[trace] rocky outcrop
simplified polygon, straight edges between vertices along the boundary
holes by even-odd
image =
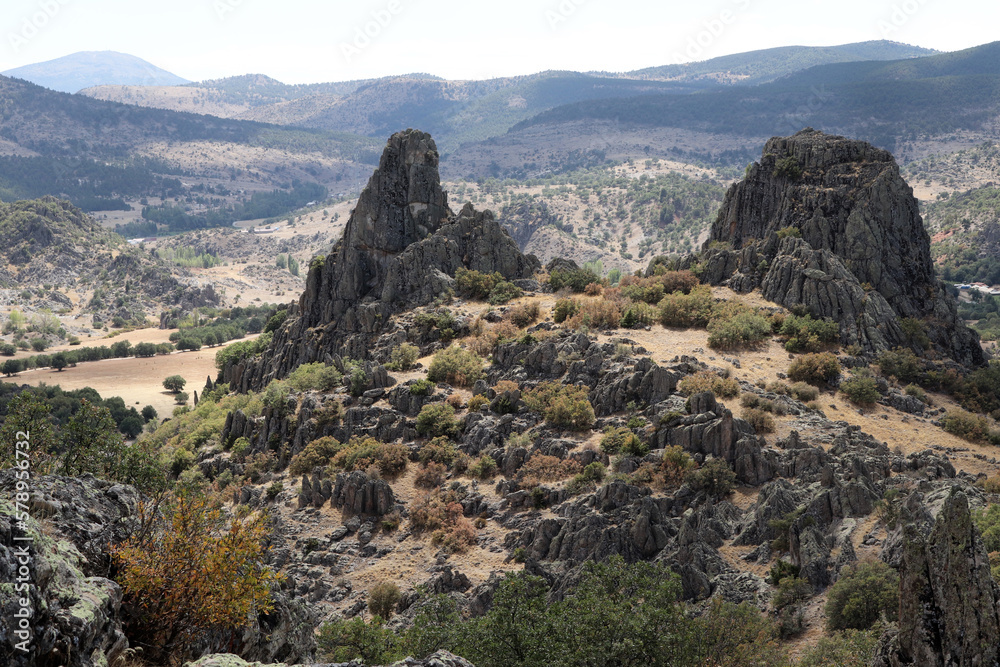
[[[355,514],[368,515],[383,515],[391,511],[395,504],[395,499],[390,485],[383,480],[373,478],[361,471],[356,471],[349,473],[338,473],[333,489],[331,502],[336,507]]]
[[[730,187],[710,234],[702,264],[702,278],[714,284],[725,283],[739,292],[760,288],[764,297],[787,307],[804,306],[816,316],[830,318],[840,324],[842,343],[858,343],[871,353],[916,343],[900,324],[902,318],[917,319],[936,348],[964,365],[982,365],[985,361],[977,335],[959,322],[955,303],[936,280],[930,256],[930,243],[910,187],[905,183],[891,154],[864,142],[824,134],[807,129],[791,137],[771,139],[766,143],[761,160],[751,166],[744,180]]]
[[[963,491],[953,489],[929,533],[924,532],[925,522],[918,520],[923,507],[916,493],[908,499],[903,509],[904,537],[900,586],[899,630],[884,637],[874,664],[878,667],[976,665],[995,665],[1000,663],[1000,588],[991,577],[988,556],[970,515],[968,498]]]
[[[133,489],[100,481],[86,475],[82,478],[38,478],[26,504],[35,516],[49,516],[49,528],[43,531],[38,521],[30,517],[22,522],[12,502],[0,500],[0,581],[5,582],[0,595],[0,663],[14,667],[57,664],[72,667],[96,667],[115,662],[128,646],[119,613],[122,599],[122,589],[106,576],[106,545],[120,519],[134,511],[138,496]],[[5,471],[0,477],[4,498],[14,498],[14,471]],[[20,614],[31,614],[22,624]],[[26,586],[23,590],[15,588],[19,583]],[[103,535],[105,542],[98,546]]]
[[[522,254],[515,243],[490,212],[478,212],[468,204],[457,216],[449,209],[445,192],[441,188],[436,147],[429,134],[408,130],[391,136],[378,166],[345,227],[344,235],[325,260],[312,263],[304,293],[283,327],[276,331],[269,349],[257,359],[239,362],[222,371],[234,390],[246,391],[263,387],[272,379],[282,377],[303,362],[323,361],[333,354],[365,359],[379,333],[395,313],[426,304],[453,288],[453,274],[461,267],[487,272],[499,272],[509,279],[528,279],[540,266],[536,258]]]

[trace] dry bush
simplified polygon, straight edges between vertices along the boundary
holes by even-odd
[[[769,413],[757,408],[743,408],[742,415],[743,420],[749,423],[759,433],[773,433],[775,429],[775,423],[774,419]]]
[[[821,353],[810,353],[802,355],[793,361],[788,370],[788,377],[795,382],[805,382],[812,385],[823,385],[837,377],[841,371],[841,365],[836,356],[828,352]]]
[[[553,456],[535,454],[524,464],[519,472],[519,480],[522,487],[527,488],[536,487],[543,483],[563,480],[582,471],[582,467],[579,462],[568,459],[563,459]]]
[[[516,305],[509,307],[502,319],[511,323],[519,329],[529,326],[538,320],[540,312],[538,303],[533,301]]]
[[[730,398],[739,395],[739,382],[734,378],[724,378],[709,371],[701,371],[695,374],[684,377],[678,384],[678,390],[683,394],[688,396],[699,393],[711,391],[716,397]]]
[[[471,523],[463,516],[463,509],[460,503],[444,498],[439,490],[435,490],[415,500],[410,512],[410,526],[415,532],[432,531],[432,544],[439,545],[449,553],[461,552],[475,543],[475,530]]]
[[[498,394],[508,392],[516,391],[520,389],[519,383],[510,380],[500,380],[492,389]]]
[[[599,283],[593,282],[588,284],[587,284],[584,290],[584,294],[591,296],[601,296],[603,289]]]
[[[436,488],[441,486],[445,479],[447,469],[444,464],[429,461],[420,467],[414,479],[414,484],[419,487],[424,488]]]
[[[390,619],[394,612],[401,598],[401,594],[397,585],[391,582],[381,581],[374,586],[368,593],[368,607],[372,614],[386,620]]]
[[[618,328],[622,314],[621,304],[602,298],[583,302],[576,314],[566,320],[564,324],[567,329],[578,329],[582,327],[587,327],[591,329]]]
[[[463,408],[465,404],[463,398],[460,394],[454,393],[447,397],[445,402],[452,407],[457,410],[459,410]]]
[[[597,418],[589,401],[589,388],[584,386],[564,385],[556,381],[547,381],[523,393],[522,397],[530,411],[541,413],[550,424],[563,428],[581,431],[590,429]]]
[[[519,337],[521,331],[511,320],[504,320],[494,325],[485,326],[480,333],[468,341],[469,350],[481,357],[488,357],[493,353],[499,343]]]

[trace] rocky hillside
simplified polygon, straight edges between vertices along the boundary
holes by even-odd
[[[1000,465],[993,445],[962,440],[941,428],[954,419],[955,398],[904,384],[860,350],[842,351],[837,340],[816,341],[827,354],[823,376],[792,370],[815,358],[788,354],[782,339],[790,314],[774,301],[840,318],[842,342],[886,350],[894,329],[877,324],[943,301],[919,279],[929,264],[926,237],[907,238],[920,224],[890,157],[865,144],[814,133],[771,141],[761,162],[730,191],[697,271],[737,289],[699,284],[693,272],[652,265],[646,277],[627,276],[618,287],[597,284],[570,261],[553,261],[542,272],[488,212],[452,212],[438,178],[438,154],[429,135],[410,130],[392,136],[334,251],[310,268],[305,293],[261,338],[220,354],[221,385],[209,380],[196,409],[179,411],[129,451],[152,451],[178,495],[196,492],[223,503],[232,523],[267,516],[267,553],[257,561],[285,575],[272,589],[273,610],[246,614],[236,632],[209,624],[186,645],[169,645],[175,661],[206,667],[242,667],[245,661],[385,664],[459,666],[502,667],[539,664],[574,667],[602,655],[600,664],[814,666],[833,656],[843,664],[914,665],[995,664],[1000,630],[996,559]],[[0,502],[0,575],[14,576],[19,538],[34,535],[31,605],[38,610],[30,656],[11,648],[17,599],[0,587],[0,657],[15,667],[54,664],[90,667],[113,663],[136,636],[166,642],[144,619],[149,612],[108,565],[107,545],[136,520],[138,497],[122,477],[106,481],[88,477],[35,479],[26,499],[37,518],[18,523],[12,504]],[[964,336],[947,308],[936,325],[948,334],[925,332],[942,354],[969,350],[947,342]],[[482,285],[506,278],[521,289],[486,304]],[[771,286],[777,275],[798,288],[789,302]],[[0,486],[10,498],[19,481],[5,471]],[[867,380],[869,395],[855,395],[850,381]],[[740,250],[718,248],[722,234]],[[595,572],[611,573],[595,591]],[[146,528],[171,531],[154,518]],[[837,627],[860,628],[845,639]]]
[[[955,305],[935,276],[930,254],[930,241],[919,214],[918,205],[890,153],[865,143],[810,130],[788,137],[769,140],[760,159],[749,168],[746,178],[730,188],[707,241],[703,278],[716,285],[724,282],[739,292],[760,288],[764,297],[788,307],[803,306],[814,315],[838,321],[843,344],[858,344],[872,352],[914,345],[912,325],[904,331],[904,320],[918,323],[939,353],[972,367],[986,363],[977,335],[959,322]]]
[[[146,316],[172,306],[194,307],[219,304],[211,284],[201,285],[185,270],[171,267],[139,248],[125,243],[121,237],[102,228],[91,218],[67,202],[47,197],[42,199],[0,203],[0,233],[5,241],[0,253],[0,285],[7,297],[5,305],[31,311],[37,306],[47,306],[68,315],[85,312],[101,323],[116,319],[145,321]]]

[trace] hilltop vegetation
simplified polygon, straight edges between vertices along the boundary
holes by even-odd
[[[724,182],[705,173],[699,178],[670,170],[657,160],[649,160],[644,163],[594,167],[546,177],[522,179],[487,179],[477,182],[459,182],[449,185],[450,195],[457,205],[466,202],[495,209],[524,252],[535,253],[544,263],[558,255],[581,262],[601,260],[607,269],[618,267],[629,272],[645,265],[652,256],[663,254],[685,254],[701,246],[724,194]]]

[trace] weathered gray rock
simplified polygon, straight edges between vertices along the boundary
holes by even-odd
[[[972,520],[966,495],[956,488],[947,499],[929,534],[921,531],[922,521],[909,521],[911,512],[904,506],[904,546],[901,566],[899,630],[884,637],[875,663],[876,667],[978,665],[986,666],[1000,664],[1000,588],[991,577],[988,557]]]
[[[842,343],[859,343],[871,353],[913,344],[900,327],[899,318],[914,318],[923,322],[926,333],[937,348],[964,365],[980,365],[986,362],[976,334],[959,322],[956,305],[936,279],[930,256],[930,243],[919,213],[918,204],[890,153],[862,142],[805,129],[793,136],[768,140],[760,161],[752,165],[744,180],[730,187],[706,245],[704,280],[717,284],[725,282],[740,292],[760,287],[764,297],[786,306],[804,305],[815,315],[840,322]],[[778,230],[792,228],[802,238],[777,238]],[[728,242],[734,250],[707,249],[712,242]]]
[[[391,511],[395,505],[395,499],[390,485],[382,479],[375,479],[370,477],[362,471],[356,471],[349,473],[341,473],[337,475],[333,489],[331,502],[336,507],[359,515],[383,515]]]
[[[234,390],[260,389],[272,379],[283,377],[299,364],[322,360],[333,354],[365,359],[392,314],[427,304],[452,287],[454,273],[460,267],[489,272],[499,272],[509,279],[529,278],[540,266],[536,258],[522,254],[514,241],[489,212],[477,212],[468,204],[457,216],[450,210],[439,180],[437,148],[429,135],[409,129],[390,137],[377,169],[359,199],[341,238],[329,256],[310,267],[305,291],[284,325],[276,331],[269,349],[257,359],[239,361],[222,370]]]
[[[43,532],[38,521],[30,517],[22,524],[18,522],[14,506],[7,498],[14,498],[14,471],[0,472],[0,486],[3,490],[0,506],[0,580],[7,584],[0,592],[0,663],[14,667],[59,664],[74,667],[100,667],[118,659],[128,646],[119,617],[122,593],[118,584],[102,576],[92,576],[99,570],[106,571],[107,555],[95,542],[102,536],[109,540],[120,525],[118,521],[134,512],[137,495],[133,489],[99,481],[89,476],[81,478],[42,477],[34,480],[29,503],[35,515],[49,514],[52,528]],[[24,609],[32,615],[22,628],[19,617],[22,598],[29,604]],[[27,588],[19,591],[14,587],[22,575]],[[15,633],[30,629],[30,639]],[[27,652],[18,650],[17,645],[23,641]]]

